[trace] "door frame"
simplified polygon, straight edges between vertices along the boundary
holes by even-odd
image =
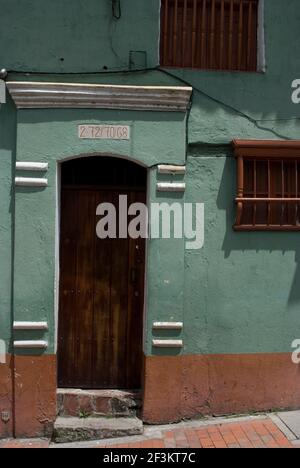
[[[55,258],[54,297],[55,310],[54,313],[54,326],[55,330],[54,339],[54,350],[56,357],[58,350],[58,335],[59,313],[60,268],[60,235],[61,207],[61,169],[63,163],[71,160],[88,158],[89,157],[108,157],[118,159],[122,159],[136,164],[145,168],[147,172],[146,183],[146,203],[149,208],[150,192],[150,172],[148,167],[135,160],[119,154],[99,153],[87,153],[74,156],[63,159],[56,162],[56,183],[55,218]],[[145,353],[146,326],[147,308],[148,273],[148,247],[149,237],[145,241],[145,259],[144,296],[143,319],[142,330],[143,328],[142,345],[143,356]],[[141,374],[141,381],[143,387],[144,375],[144,365],[142,365]]]

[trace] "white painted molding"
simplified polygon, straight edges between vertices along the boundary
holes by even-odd
[[[16,186],[31,187],[44,187],[48,186],[48,179],[40,178],[32,178],[20,177],[16,177],[15,180],[15,184]]]
[[[48,171],[48,163],[28,162],[16,162],[16,170],[25,171]]]
[[[15,321],[13,325],[14,330],[48,330],[48,326],[47,322],[21,322]]]
[[[184,192],[186,188],[186,184],[184,183],[157,183],[157,190],[161,192]]]
[[[33,82],[7,82],[8,89],[18,109],[35,108],[91,108],[124,109],[158,111],[165,111],[186,112],[190,103],[192,91],[192,87],[172,86],[131,86],[73,83]]]
[[[48,345],[48,343],[47,341],[39,340],[29,340],[27,341],[14,341],[14,348],[17,349],[47,349]]]
[[[159,348],[182,348],[183,346],[183,341],[181,340],[155,340],[155,338],[152,342],[153,346]]]
[[[6,103],[6,89],[5,82],[2,80],[0,80],[0,104],[2,104]]]
[[[165,174],[184,175],[186,172],[186,166],[165,165],[158,165],[158,173],[161,174]]]
[[[179,330],[183,329],[183,323],[181,322],[154,322],[153,325],[153,329],[158,330]]]

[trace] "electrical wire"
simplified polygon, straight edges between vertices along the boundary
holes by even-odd
[[[55,76],[91,76],[115,74],[124,74],[141,73],[145,73],[151,71],[157,71],[161,70],[157,67],[150,67],[148,68],[138,69],[118,68],[112,69],[108,69],[104,71],[80,72],[47,72],[29,71],[25,71],[15,70],[11,69],[6,72],[9,74],[31,75],[50,76],[48,75]]]
[[[260,125],[260,123],[265,122],[289,121],[292,120],[300,120],[300,118],[287,119],[265,120],[257,120],[238,109],[225,102],[218,99],[212,96],[201,89],[194,86],[187,81],[171,73],[164,69],[159,68],[160,71],[169,76],[181,82],[187,86],[191,86],[194,92],[197,92],[205,97],[210,100],[228,109],[246,119],[254,125],[258,129],[272,134],[278,138],[285,140],[292,140],[294,139],[281,134],[274,130],[270,128]]]

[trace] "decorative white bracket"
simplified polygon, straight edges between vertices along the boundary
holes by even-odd
[[[48,163],[28,162],[16,162],[16,170],[21,171],[33,171],[44,172],[48,171]]]
[[[48,179],[40,178],[32,178],[20,177],[16,177],[15,180],[15,184],[16,186],[31,187],[47,187],[48,185]]]
[[[161,174],[180,175],[185,175],[186,171],[186,166],[165,165],[158,165],[158,173]]]
[[[184,192],[186,189],[186,184],[184,183],[157,183],[157,191],[162,192]]]
[[[183,346],[183,341],[181,340],[158,340],[154,339],[152,342],[153,346],[159,348],[182,348]]]
[[[153,325],[153,329],[156,330],[182,330],[183,328],[183,323],[181,322],[154,322]]]
[[[13,325],[14,330],[48,330],[48,326],[47,322],[23,322],[15,321]]]
[[[5,82],[2,80],[0,80],[0,104],[2,104],[6,103],[6,89]]]
[[[37,340],[28,341],[30,340],[26,341],[14,341],[14,348],[17,349],[47,349],[48,345],[48,343],[47,341]]]

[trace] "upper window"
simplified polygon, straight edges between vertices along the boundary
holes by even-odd
[[[258,22],[258,6],[259,0],[162,0],[161,19],[161,65],[167,67],[173,67],[220,70],[245,71],[257,71],[258,42],[257,38]]]
[[[284,231],[300,230],[300,142],[270,141],[235,141],[234,144],[237,161],[237,195],[236,199],[237,209],[236,230],[267,230]]]

